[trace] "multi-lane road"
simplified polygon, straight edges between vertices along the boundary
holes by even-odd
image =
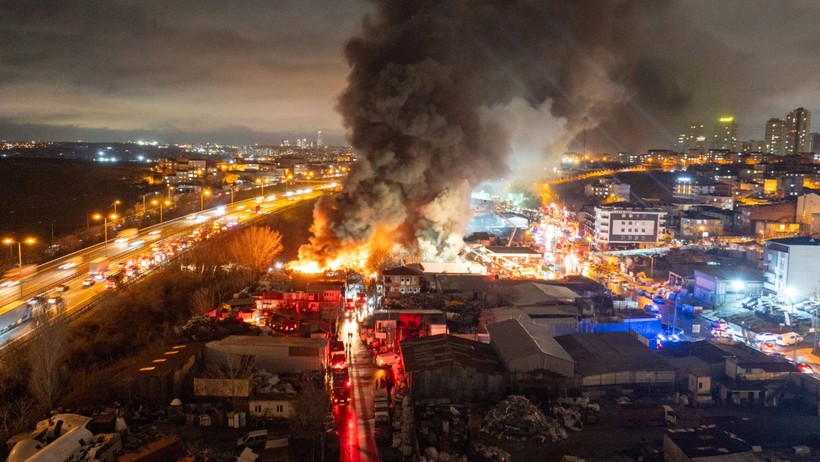
[[[106,292],[105,281],[84,288],[83,280],[89,277],[89,263],[97,258],[106,257],[110,260],[110,270],[116,270],[119,264],[152,252],[152,246],[156,247],[172,240],[186,238],[197,229],[210,226],[216,220],[244,224],[302,201],[314,199],[331,189],[315,184],[312,189],[305,189],[299,194],[258,197],[210,209],[139,230],[138,236],[127,239],[110,238],[107,242],[92,246],[70,255],[39,265],[36,272],[22,280],[22,299],[27,300],[36,296],[60,295],[66,304],[65,317],[82,310]],[[30,322],[0,334],[0,343],[3,347],[29,335],[34,327]],[[0,288],[0,307],[21,298],[21,285]],[[57,292],[58,285],[68,286],[66,291]]]

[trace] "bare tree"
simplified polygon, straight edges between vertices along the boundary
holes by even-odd
[[[217,303],[216,290],[208,286],[201,287],[194,291],[191,298],[191,305],[194,311],[194,314],[203,314],[211,310],[216,307]]]
[[[307,379],[302,385],[302,388],[295,400],[293,404],[293,419],[291,423],[291,435],[297,438],[308,439],[306,438],[315,439],[322,429],[323,423],[329,409],[329,399],[325,390]]]
[[[62,366],[64,353],[66,349],[66,332],[64,323],[53,317],[47,310],[37,310],[34,315],[34,320],[37,327],[37,334],[31,344],[29,352],[29,360],[31,371],[29,385],[32,395],[36,398],[40,405],[49,410],[53,409],[64,386]]]
[[[239,399],[245,395],[249,396],[251,392],[254,357],[251,355],[245,355],[231,354],[226,352],[221,354],[207,365],[205,369],[205,374],[212,379],[216,379],[224,386],[220,393],[221,396],[226,396],[230,399],[233,412],[237,410]]]
[[[235,261],[249,270],[252,277],[257,278],[267,271],[275,258],[283,252],[282,238],[281,234],[267,226],[256,226],[241,231],[230,244],[229,251]]]

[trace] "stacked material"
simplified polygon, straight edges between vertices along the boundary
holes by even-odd
[[[502,401],[492,408],[485,416],[483,420],[481,431],[498,438],[517,439],[524,440],[537,438],[543,441],[548,439],[554,441],[566,438],[566,433],[561,424],[547,417],[525,397],[514,395]]]

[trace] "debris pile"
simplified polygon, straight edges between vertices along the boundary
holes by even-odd
[[[481,456],[483,461],[490,462],[508,462],[512,460],[509,453],[496,446],[488,445],[479,442],[477,442],[472,445],[474,452],[477,456]]]
[[[181,328],[180,334],[184,337],[191,340],[206,340],[214,338],[216,329],[215,324],[213,319],[205,316],[194,316],[185,324]]]
[[[252,380],[253,386],[253,390],[258,393],[272,393],[281,382],[278,375],[270,373],[263,369],[254,371]]]
[[[492,408],[484,417],[481,431],[497,438],[516,439],[525,440],[532,439],[556,441],[567,437],[565,429],[556,421],[546,416],[524,396],[513,395],[502,401]]]
[[[417,415],[419,416],[417,441],[424,450],[428,461],[445,462],[449,460],[461,460],[463,455],[467,453],[467,436],[466,419],[462,412],[451,405],[431,406],[417,407]],[[437,458],[432,458],[428,453],[435,448],[439,450]]]

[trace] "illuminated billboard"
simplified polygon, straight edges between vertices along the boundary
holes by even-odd
[[[649,243],[658,241],[658,229],[659,215],[655,213],[625,212],[611,212],[609,215],[609,243]]]

